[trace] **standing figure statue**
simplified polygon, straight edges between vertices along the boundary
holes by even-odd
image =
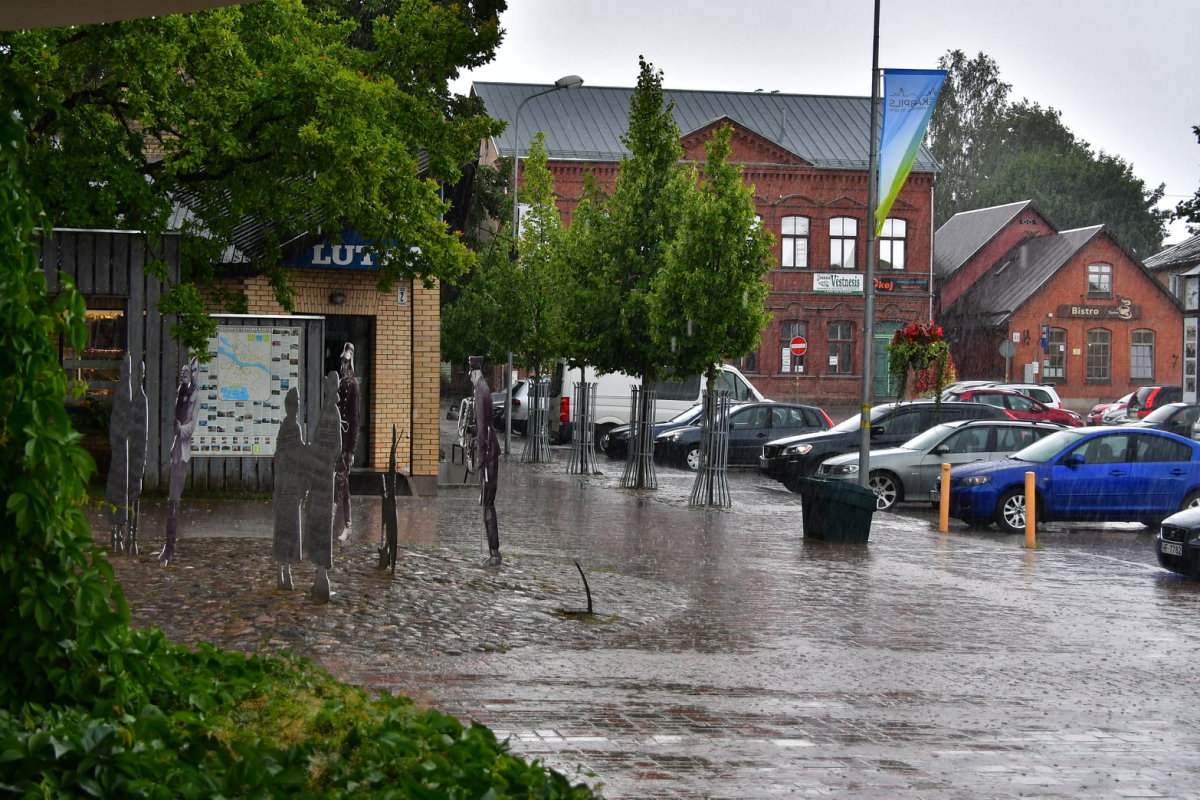
[[[341,419],[342,434],[341,441],[341,452],[336,466],[335,489],[335,502],[341,513],[341,528],[338,532],[338,538],[345,539],[351,534],[351,502],[348,476],[353,462],[358,438],[359,420],[359,386],[354,374],[354,345],[347,342],[341,354],[337,404]]]
[[[306,488],[302,469],[306,449],[298,419],[298,389],[291,386],[284,400],[285,415],[277,434],[274,461],[274,481],[273,504],[274,520],[272,557],[279,564],[277,586],[290,590],[294,588],[290,566],[301,561],[302,524],[301,515]]]
[[[484,522],[489,548],[489,556],[483,566],[498,567],[503,563],[499,547],[498,524],[495,506],[498,477],[499,443],[493,424],[493,409],[490,389],[482,373],[482,357],[474,356],[469,359],[471,378],[474,384],[474,400],[475,422],[468,431],[476,437],[478,449],[477,471],[480,489],[480,503],[483,507]]]
[[[197,413],[199,400],[198,385],[198,358],[193,355],[180,371],[180,383],[177,390],[174,427],[175,435],[171,450],[171,466],[169,482],[169,496],[166,540],[163,549],[158,555],[159,564],[164,567],[174,561],[181,496],[189,467],[191,452],[191,439],[197,425]]]
[[[306,451],[306,472],[310,475],[308,499],[304,506],[303,545],[305,557],[317,567],[316,576],[311,592],[316,599],[327,602],[332,595],[327,572],[332,566],[332,550],[334,507],[334,479],[336,464],[341,452],[341,421],[338,409],[339,374],[331,371],[323,380],[323,396],[320,416]]]
[[[135,380],[131,355],[127,353],[123,361],[121,381],[114,395],[110,425],[110,439],[112,455],[106,491],[106,498],[111,529],[111,552],[125,551],[134,555],[138,554],[137,536],[138,514],[140,507],[140,494],[143,482],[147,440],[148,400],[141,382],[145,367],[139,363],[140,369]]]

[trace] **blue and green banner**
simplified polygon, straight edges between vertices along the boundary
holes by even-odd
[[[884,69],[884,98],[878,169],[879,200],[876,211],[876,234],[880,231],[914,163],[946,75],[944,70],[890,70]]]

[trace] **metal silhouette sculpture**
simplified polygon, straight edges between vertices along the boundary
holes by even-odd
[[[310,593],[318,600],[328,603],[332,594],[327,571],[332,567],[332,552],[334,509],[334,487],[336,463],[342,450],[341,439],[342,425],[338,408],[338,394],[339,374],[331,371],[324,379],[323,401],[319,418],[309,444],[305,451],[305,471],[309,494],[305,504],[302,541],[305,558],[316,566],[316,577]]]
[[[274,480],[273,507],[274,519],[272,557],[278,564],[277,586],[290,590],[294,588],[291,572],[291,565],[299,563],[302,556],[302,505],[307,492],[303,472],[305,445],[298,417],[299,400],[297,387],[291,387],[284,399],[285,415],[277,434],[274,461]]]
[[[175,554],[181,498],[191,458],[191,439],[197,425],[197,413],[199,401],[198,382],[198,358],[193,355],[181,369],[175,409],[174,440],[172,444],[167,527],[165,545],[157,557],[161,566],[166,567],[175,559]]]
[[[475,437],[478,449],[478,461],[476,465],[480,489],[480,503],[483,508],[484,523],[489,549],[489,555],[483,566],[488,567],[498,567],[503,563],[499,547],[498,524],[495,502],[498,480],[499,442],[493,424],[493,412],[490,389],[482,374],[482,357],[474,356],[469,359],[472,380],[474,384],[474,422],[468,426],[468,431]]]
[[[351,531],[351,500],[348,476],[353,462],[358,439],[359,423],[359,386],[354,374],[354,345],[346,342],[340,360],[340,377],[338,387],[338,409],[340,414],[342,431],[341,450],[336,466],[335,485],[335,501],[341,514],[341,523],[337,538],[347,539]]]
[[[114,395],[110,425],[110,438],[112,454],[106,491],[106,496],[110,526],[110,548],[112,552],[124,551],[134,555],[138,554],[137,533],[147,445],[148,400],[143,387],[144,366],[139,362],[139,368],[135,379],[131,355],[126,354],[122,367],[121,381]]]
[[[382,478],[382,520],[381,541],[378,549],[379,557],[378,569],[384,569],[390,566],[394,577],[398,546],[398,522],[396,496],[397,479],[396,456],[398,441],[396,427],[393,423],[392,440],[389,461],[389,470]]]

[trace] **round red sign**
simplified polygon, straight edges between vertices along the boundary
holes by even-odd
[[[800,336],[796,336],[790,340],[790,350],[793,355],[800,356],[805,354],[807,350],[807,342],[805,338]]]

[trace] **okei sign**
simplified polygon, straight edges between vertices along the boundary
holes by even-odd
[[[806,352],[808,347],[806,339],[801,336],[796,336],[791,339],[790,344],[790,350],[793,355],[798,356],[803,356]]]

